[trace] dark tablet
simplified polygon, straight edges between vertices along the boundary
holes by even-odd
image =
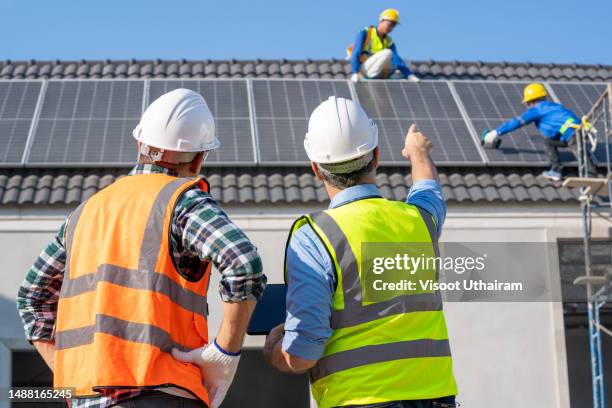
[[[265,335],[269,334],[270,330],[279,324],[284,323],[286,316],[286,303],[287,286],[284,284],[268,284],[261,298],[257,303],[252,317],[247,330],[247,334],[252,335]]]

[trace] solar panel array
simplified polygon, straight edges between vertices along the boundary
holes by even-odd
[[[562,104],[571,110],[580,117],[589,113],[589,112],[599,97],[602,95],[606,88],[606,84],[590,83],[551,83],[550,85]],[[604,141],[599,141],[595,154],[598,161],[599,165],[605,165],[606,159],[606,147]],[[593,125],[601,131],[603,137],[603,123],[594,123]],[[612,145],[610,147],[612,152]]]
[[[377,124],[379,131],[380,160],[384,164],[402,164],[407,161],[400,155],[404,144],[405,136],[411,124],[415,123],[419,129],[430,138],[435,146],[431,156],[435,162],[441,164],[452,164],[483,163],[478,147],[470,132],[446,82],[436,81],[423,81],[417,84],[405,82],[395,83],[387,81],[357,82],[356,89],[359,101],[367,113]]]
[[[253,80],[252,84],[254,103],[254,115],[259,143],[260,159],[261,163],[279,163],[296,164],[307,163],[308,159],[303,147],[303,142],[307,129],[307,124],[311,113],[319,104],[330,96],[336,96],[350,99],[351,95],[347,81],[337,80]]]
[[[4,81],[0,83],[0,143],[2,147],[0,150],[0,164],[6,165],[17,164],[21,163],[40,93],[42,84],[40,81]]]
[[[217,134],[222,146],[208,156],[207,162],[234,164],[241,163],[249,163],[254,164],[256,159],[256,148],[253,142],[249,106],[247,80],[150,80],[149,103],[165,93],[181,87],[199,92],[205,99],[214,116]]]
[[[142,112],[144,88],[144,80],[134,80],[111,81],[105,80],[80,80],[78,81],[49,81],[40,113],[27,163],[35,165],[92,165],[125,164],[134,163],[137,153],[135,142],[130,136],[133,129],[139,121]]]
[[[346,80],[262,79],[153,79],[145,80],[25,80],[0,81],[0,141],[4,147],[0,152],[0,166],[60,166],[64,167],[131,166],[138,155],[131,134],[146,106],[163,93],[179,88],[193,89],[203,95],[215,116],[218,136],[222,143],[221,148],[209,156],[208,163],[215,165],[302,165],[309,162],[302,146],[309,116],[317,105],[331,96],[357,99],[378,126],[382,164],[405,165],[401,150],[408,127],[414,122],[434,143],[433,159],[437,164],[478,166],[487,165],[517,165],[538,166],[548,164],[542,138],[535,126],[527,126],[504,136],[501,150],[483,149],[479,144],[480,133],[486,128],[495,128],[505,121],[526,111],[521,102],[525,82],[469,81],[424,81],[415,84],[404,81],[370,81],[353,84]],[[588,111],[605,88],[606,84],[553,82],[548,85],[563,104],[580,116]],[[564,160],[575,161],[570,152],[561,153]],[[606,146],[599,146],[598,157],[603,159]]]

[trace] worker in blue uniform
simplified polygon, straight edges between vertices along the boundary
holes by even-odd
[[[488,145],[495,145],[501,136],[531,123],[535,124],[545,138],[545,143],[551,166],[550,170],[543,172],[542,175],[558,182],[562,177],[562,166],[558,150],[559,147],[569,147],[573,154],[578,159],[578,147],[575,135],[576,131],[574,126],[582,124],[580,120],[573,112],[561,105],[547,100],[548,95],[544,85],[537,83],[532,83],[525,88],[523,102],[529,108],[525,113],[504,123],[496,129],[488,132],[484,135],[483,142]],[[597,173],[593,155],[588,153],[587,168],[590,177],[596,177]]]
[[[372,25],[359,31],[353,45],[347,49],[347,56],[350,60],[352,69],[351,81],[357,82],[361,79],[386,79],[390,77],[398,70],[406,79],[412,82],[419,82],[418,77],[411,72],[406,63],[399,55],[395,44],[390,37],[391,32],[399,22],[399,12],[395,9],[387,9],[382,12],[379,17],[379,22],[377,26]]]

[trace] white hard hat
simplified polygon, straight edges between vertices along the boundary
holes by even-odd
[[[177,152],[199,152],[213,150],[219,147],[220,143],[215,134],[215,125],[213,116],[203,97],[199,93],[186,89],[176,89],[157,98],[145,111],[139,123],[133,131],[134,138],[145,145],[159,149]]]
[[[314,110],[310,117],[308,125],[308,131],[305,137],[304,146],[309,159],[314,162],[323,164],[345,162],[365,155],[375,149],[378,144],[378,129],[376,125],[367,115],[359,104],[347,99],[331,96]]]

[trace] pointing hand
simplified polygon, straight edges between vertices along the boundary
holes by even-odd
[[[411,156],[419,153],[429,155],[432,149],[432,142],[423,134],[417,130],[416,124],[413,123],[410,127],[405,139],[405,144],[402,153],[403,157],[410,159]]]

